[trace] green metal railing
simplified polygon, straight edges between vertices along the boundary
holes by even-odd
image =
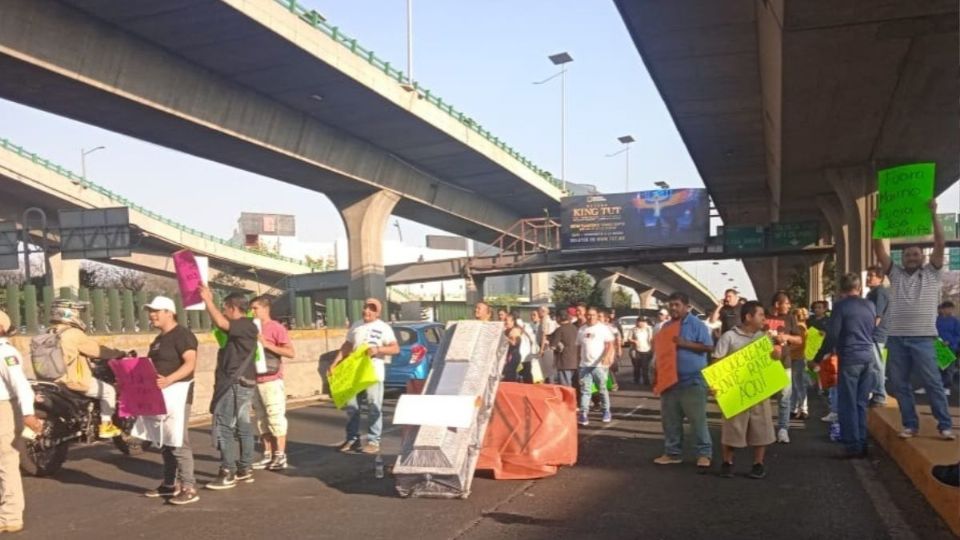
[[[245,252],[287,262],[308,266],[315,271],[320,269],[309,265],[305,261],[270,253],[250,249],[181,224],[136,204],[104,187],[90,181],[88,179],[23,148],[4,138],[0,138],[0,146],[43,167],[69,179],[73,182],[99,193],[120,204],[181,231],[203,239],[212,242]]]
[[[530,160],[492,134],[473,119],[458,110],[428,89],[421,87],[417,81],[409,81],[402,71],[376,56],[374,52],[358,44],[357,40],[346,35],[336,26],[329,25],[316,11],[307,9],[298,4],[297,0],[273,0],[296,15],[307,24],[320,31],[355,54],[400,83],[408,82],[424,99],[452,117],[521,163],[557,188],[564,189],[563,183],[547,171],[537,166]]]

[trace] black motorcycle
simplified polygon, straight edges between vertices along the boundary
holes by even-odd
[[[21,470],[32,476],[50,476],[59,471],[66,459],[69,445],[77,443],[87,445],[99,442],[100,405],[99,399],[87,397],[54,383],[31,381],[35,396],[35,413],[43,422],[43,430],[32,440],[21,439],[22,443],[18,445],[21,456]],[[134,422],[134,418],[121,418],[115,413],[112,421],[123,431],[121,435],[112,439],[115,446],[125,455],[136,455],[142,452],[142,442],[130,435]],[[94,368],[93,372],[95,377],[111,384],[115,383],[112,371],[107,367],[102,365]]]

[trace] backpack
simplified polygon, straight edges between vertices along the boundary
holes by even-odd
[[[43,381],[56,381],[66,375],[66,367],[61,346],[61,332],[50,332],[36,336],[31,339],[30,348],[31,361],[36,379]]]

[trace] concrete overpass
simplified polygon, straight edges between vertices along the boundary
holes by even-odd
[[[0,139],[0,192],[3,196],[0,205],[0,220],[18,223],[25,208],[33,206],[43,209],[48,214],[48,227],[58,227],[56,210],[78,208],[102,208],[128,206],[131,226],[140,235],[131,257],[111,259],[111,263],[155,274],[174,276],[174,268],[170,254],[179,249],[189,249],[195,253],[209,257],[212,268],[232,275],[239,279],[237,286],[252,291],[272,289],[288,275],[310,272],[312,268],[302,262],[287,258],[263,254],[238,247],[210,235],[179,224],[132,202],[4,139]],[[58,254],[51,258],[55,286],[77,287],[79,282],[79,260],[62,260]],[[55,233],[49,238],[55,246],[59,239]]]
[[[643,2],[614,1],[726,225],[747,225],[819,219],[837,247],[837,271],[862,271],[873,259],[870,241],[877,168],[925,160],[937,162],[936,192],[940,193],[960,177],[960,113],[958,109],[958,4],[954,0],[863,2],[852,0],[659,0]],[[745,263],[760,297],[765,300],[777,286],[787,262],[773,258]],[[811,285],[815,289],[822,266],[821,257],[809,257]]]
[[[559,210],[560,183],[469,118],[362,47],[292,1],[172,0],[161,2],[106,2],[99,0],[10,0],[0,3],[0,97],[324,193],[342,213],[350,245],[351,297],[384,293],[381,237],[390,213],[481,241],[491,241],[520,219]]]

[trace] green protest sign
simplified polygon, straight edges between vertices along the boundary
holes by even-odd
[[[814,357],[821,347],[825,338],[825,336],[819,329],[810,327],[807,331],[804,344],[804,359],[809,360],[816,360]]]
[[[934,196],[935,163],[918,163],[880,170],[878,174],[877,215],[873,230],[873,238],[892,238],[929,235],[932,230],[932,218],[928,203]]]
[[[329,375],[329,393],[337,409],[342,409],[348,401],[359,393],[378,381],[374,367],[368,352],[367,344],[362,344],[332,369]]]
[[[782,364],[779,360],[772,358],[773,346],[769,338],[762,336],[745,347],[702,370],[702,373],[710,388],[714,390],[717,402],[725,418],[731,418],[782,390],[789,382]]]
[[[945,370],[948,367],[957,359],[956,355],[943,340],[937,339],[935,342],[935,347],[936,359],[938,366],[941,370]]]

